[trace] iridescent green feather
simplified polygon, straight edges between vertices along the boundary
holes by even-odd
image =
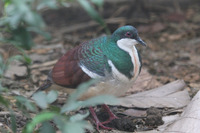
[[[111,38],[111,36],[106,36],[95,39],[94,39],[82,45],[81,49],[82,49],[80,54],[82,55],[81,59],[80,60],[80,65],[81,65],[85,66],[88,70],[100,76],[105,76],[106,71],[107,72],[111,72],[111,69],[109,65],[108,64],[108,60],[111,60],[112,62],[118,70],[120,72],[130,78],[132,77],[131,72],[133,70],[133,66],[130,55],[126,52],[119,48],[116,43],[115,38]]]

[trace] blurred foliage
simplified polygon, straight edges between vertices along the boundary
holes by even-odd
[[[66,102],[66,104],[61,107],[56,107],[58,106],[50,105],[57,99],[58,93],[55,91],[51,91],[47,94],[40,92],[35,93],[32,98],[38,106],[42,109],[43,109],[42,112],[38,113],[26,126],[23,131],[25,133],[30,133],[37,130],[35,130],[36,125],[37,125],[41,124],[42,126],[38,129],[36,129],[40,132],[50,132],[55,133],[55,130],[49,122],[53,122],[59,130],[63,133],[84,133],[86,129],[91,130],[93,129],[91,125],[85,120],[84,120],[89,114],[88,110],[85,114],[80,114],[70,115],[69,112],[71,111],[75,111],[83,107],[86,107],[105,103],[116,104],[118,100],[115,97],[102,95],[97,97],[93,97],[85,101],[78,101],[78,99],[84,92],[88,90],[88,88],[96,82],[96,81],[92,80],[90,82],[84,83],[79,86],[75,92],[70,95]],[[29,107],[29,109],[31,104],[27,104],[30,105],[26,107]],[[51,129],[53,130],[48,130]]]
[[[5,70],[6,70],[7,66],[4,62],[3,58],[0,53],[0,78],[2,78]]]
[[[24,49],[30,50],[34,45],[33,40],[32,42],[32,37],[31,33],[37,33],[42,35],[47,38],[50,38],[49,34],[45,32],[44,33],[45,25],[45,24],[41,16],[34,7],[35,0],[4,0],[4,8],[3,12],[4,16],[0,19],[0,26],[4,28],[1,29],[2,32],[7,33],[5,37],[0,40],[7,41],[15,46],[17,46]],[[38,4],[38,6],[51,5],[49,3],[43,0]]]
[[[0,18],[0,22],[1,32],[9,33],[9,36],[4,37],[0,37],[0,41],[8,41],[16,46],[20,47],[27,50],[30,50],[34,45],[32,38],[32,33],[35,33],[40,34],[45,37],[45,38],[50,39],[50,35],[46,32],[45,31],[45,23],[40,14],[39,15],[39,11],[45,8],[57,9],[60,5],[67,5],[67,1],[61,0],[4,0],[4,8],[3,12],[4,16]],[[103,0],[75,0],[78,1],[83,8],[88,14],[88,15],[102,26],[105,30],[108,35],[110,32],[106,24],[103,19],[95,9],[92,5],[95,4],[98,8],[102,8],[103,4]]]
[[[33,95],[31,100],[23,96],[14,96],[15,102],[11,102],[0,95],[0,105],[4,105],[5,108],[10,111],[11,129],[13,133],[17,133],[17,126],[16,117],[14,112],[11,108],[14,104],[17,108],[17,113],[21,112],[21,113],[27,120],[26,124],[23,129],[22,133],[30,133],[34,132],[45,133],[56,133],[56,129],[64,133],[83,133],[87,130],[93,130],[93,126],[84,119],[89,115],[89,111],[87,109],[85,114],[74,113],[70,113],[71,111],[76,112],[78,109],[105,103],[111,104],[115,104],[119,101],[113,96],[106,95],[102,95],[95,97],[93,97],[84,101],[78,101],[78,98],[86,91],[87,91],[90,86],[98,81],[92,80],[91,81],[81,84],[69,97],[66,102],[63,106],[51,104],[56,101],[58,97],[58,92],[53,90],[47,93],[42,92],[38,92]],[[0,132],[4,131],[0,128]],[[35,114],[34,117],[31,115]]]
[[[88,0],[78,0],[78,1],[80,4],[84,9],[90,16],[90,17],[100,24],[105,30],[107,34],[110,34],[110,31],[107,26],[105,22],[99,14],[90,3]],[[103,0],[91,0],[91,2],[98,6],[100,8],[102,8],[103,4]]]
[[[3,15],[0,19],[0,44],[10,44],[17,48],[17,49],[22,54],[18,55],[15,55],[6,60],[5,61],[0,53],[0,106],[5,110],[10,111],[10,118],[11,124],[9,130],[4,128],[0,129],[0,132],[10,132],[17,133],[17,127],[16,116],[12,107],[15,106],[15,111],[20,112],[28,121],[24,128],[22,132],[25,133],[39,132],[40,133],[56,133],[56,126],[62,133],[84,133],[85,129],[92,130],[92,127],[85,119],[89,114],[88,110],[85,114],[78,114],[70,115],[69,111],[75,111],[83,107],[93,106],[99,104],[108,103],[112,101],[117,101],[114,97],[106,95],[94,97],[85,101],[78,101],[78,99],[90,86],[97,81],[90,81],[79,86],[77,90],[71,94],[69,98],[66,102],[61,108],[51,104],[56,101],[58,97],[58,93],[55,91],[51,91],[48,93],[39,92],[33,95],[32,100],[29,99],[23,96],[11,96],[14,101],[9,101],[11,100],[3,95],[10,91],[1,85],[1,80],[9,64],[14,60],[19,60],[23,62],[28,65],[31,64],[31,60],[25,52],[24,50],[30,50],[34,45],[32,38],[33,33],[43,35],[46,39],[50,39],[50,35],[45,30],[46,25],[43,19],[40,14],[40,11],[46,8],[56,9],[62,6],[68,7],[70,4],[67,2],[78,2],[88,14],[88,15],[103,27],[108,34],[110,33],[105,22],[99,14],[94,7],[95,6],[98,8],[102,8],[104,0],[3,0],[4,5],[3,8]],[[51,126],[53,122],[55,126]],[[33,113],[35,116],[33,117]]]

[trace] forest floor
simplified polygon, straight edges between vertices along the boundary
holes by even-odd
[[[138,30],[140,37],[147,43],[148,47],[137,46],[141,54],[143,63],[143,70],[147,78],[145,78],[138,83],[140,87],[126,94],[127,95],[155,88],[180,79],[184,80],[191,99],[200,88],[200,9],[198,4],[190,2],[173,2],[169,3],[161,2],[157,4],[146,3],[142,1],[136,4],[135,1],[127,1],[123,2],[119,1],[117,2],[106,2],[103,9],[100,11],[109,27],[112,32],[120,26],[128,24],[135,26]],[[52,36],[52,39],[47,41],[42,36],[34,36],[35,47],[31,50],[26,52],[30,55],[33,62],[29,70],[27,68],[18,62],[13,63],[5,75],[6,78],[2,81],[3,85],[12,90],[12,95],[20,95],[29,96],[43,83],[47,76],[48,72],[53,66],[58,58],[67,51],[83,42],[99,36],[104,35],[105,31],[98,24],[91,20],[85,12],[78,5],[73,5],[70,7],[57,10],[47,10],[42,13],[48,28],[47,29]],[[15,48],[6,45],[0,48],[0,51],[3,55],[5,59],[12,55],[16,54]],[[154,126],[144,126],[143,130],[150,130],[162,124],[162,120],[158,117],[160,109],[156,108],[147,108],[151,111],[156,112],[158,119],[158,123],[154,123]],[[128,126],[126,116],[124,121],[126,126],[120,126],[116,127],[117,120],[109,126],[116,128],[114,129],[129,131],[134,131],[135,127]],[[126,108],[113,106],[112,109],[115,113],[121,110],[127,110]],[[24,125],[23,120],[23,116],[19,120],[19,129]],[[144,119],[140,118],[136,123],[144,123]],[[0,119],[0,122],[4,123],[5,119]],[[26,75],[28,71],[30,72],[30,76]],[[1,118],[5,117],[2,113]],[[144,81],[145,85],[142,85]],[[101,114],[100,117],[104,115]]]

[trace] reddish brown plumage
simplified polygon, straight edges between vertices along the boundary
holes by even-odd
[[[78,63],[79,61],[78,55],[78,51],[80,47],[81,46],[77,46],[77,47],[69,51],[59,59],[52,70],[52,80],[57,84],[63,86],[75,88],[76,87],[81,83],[89,80],[90,78],[87,74],[83,72]]]

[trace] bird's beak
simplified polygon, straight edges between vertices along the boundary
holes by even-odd
[[[145,42],[139,37],[138,37],[136,41],[140,44],[144,46],[147,46]]]

